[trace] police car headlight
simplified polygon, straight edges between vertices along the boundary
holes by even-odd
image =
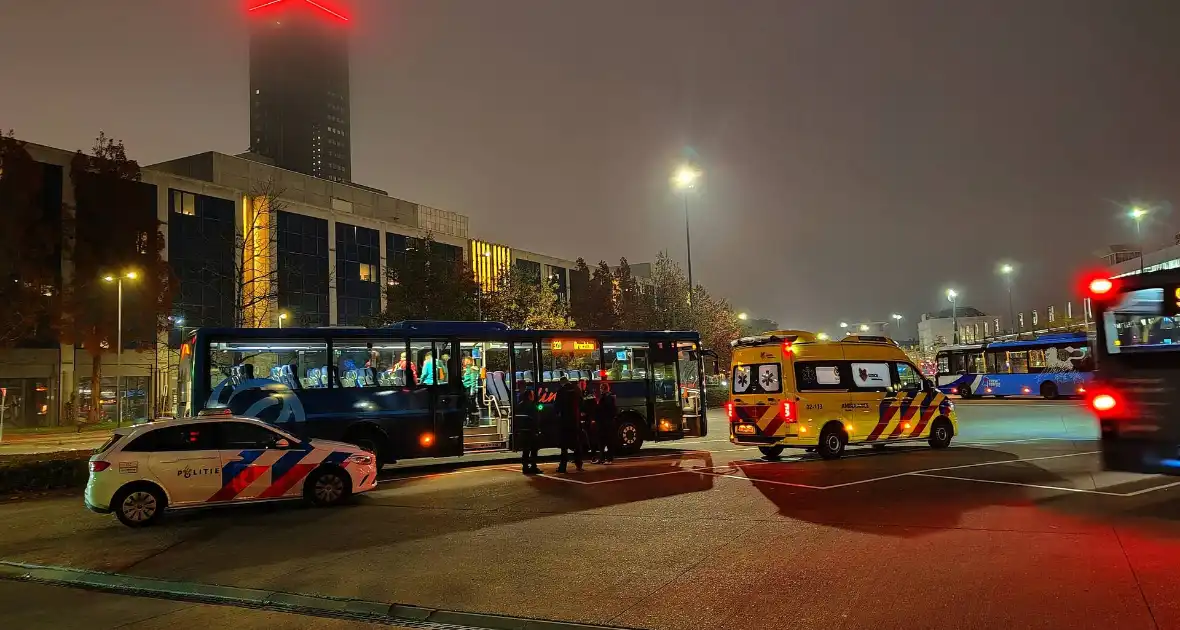
[[[366,454],[353,454],[348,457],[350,462],[359,465],[372,465],[374,461],[373,456]]]

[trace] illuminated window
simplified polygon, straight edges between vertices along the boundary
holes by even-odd
[[[375,264],[359,264],[359,273],[361,281],[370,282],[376,282],[377,268]]]
[[[172,190],[172,211],[176,213],[191,216],[195,216],[196,195],[192,193],[176,190]]]

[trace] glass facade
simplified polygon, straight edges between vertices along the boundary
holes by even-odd
[[[326,326],[330,324],[329,296],[329,249],[327,220],[289,212],[279,211],[278,216],[278,295],[279,309],[288,314],[293,325],[310,326]]]
[[[234,325],[235,269],[234,265],[236,236],[234,217],[234,200],[211,197],[175,189],[169,189],[168,259],[172,272],[178,283],[173,299],[174,316],[182,318],[184,328]],[[179,330],[171,340],[173,347],[179,343]]]
[[[337,321],[338,325],[362,325],[380,313],[381,273],[379,231],[338,222],[336,226],[336,255]]]
[[[512,252],[510,248],[503,246],[471,239],[468,243],[469,253],[468,259],[470,262],[475,280],[480,284],[484,291],[495,290],[498,286],[498,281],[502,272],[511,266]]]

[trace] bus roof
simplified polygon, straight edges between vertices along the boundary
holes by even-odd
[[[1009,341],[998,341],[987,343],[987,349],[996,349],[1037,346],[1053,345],[1063,343],[1088,343],[1088,339],[1086,333],[1060,333],[1054,334],[1040,335],[1032,339],[1020,339]]]
[[[699,333],[695,331],[635,331],[619,330],[601,331],[579,330],[515,329],[498,322],[407,321],[380,328],[345,328],[333,327],[299,328],[292,327],[276,328],[199,328],[195,334],[203,338],[214,337],[250,337],[258,339],[281,339],[295,337],[309,338],[328,337],[357,339],[362,338],[370,339],[384,336],[437,338],[442,337],[458,337],[478,340],[482,337],[510,339],[546,338],[560,337],[565,338],[591,337],[609,341],[644,340],[687,340],[699,342]]]
[[[983,348],[983,344],[961,344],[957,345],[944,346],[938,349],[937,353],[972,350],[979,350]]]

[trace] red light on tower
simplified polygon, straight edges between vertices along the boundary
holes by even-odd
[[[278,5],[296,3],[301,2],[317,9],[323,13],[336,19],[347,22],[351,19],[337,10],[326,6],[322,0],[255,0],[255,3],[247,9],[247,13],[260,13],[267,9],[277,7]]]

